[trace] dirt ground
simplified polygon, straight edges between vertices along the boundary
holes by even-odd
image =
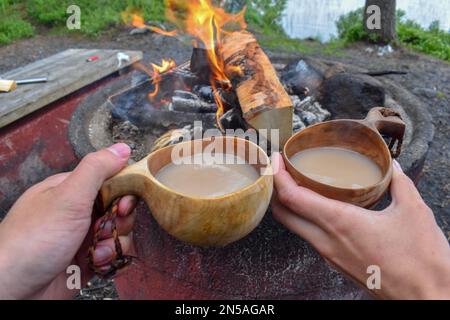
[[[414,53],[404,49],[397,49],[392,53],[382,56],[378,56],[376,47],[363,44],[358,44],[343,50],[343,54],[336,56],[323,56],[339,61],[373,70],[397,70],[408,71],[407,75],[397,76],[388,76],[417,95],[426,106],[432,116],[435,127],[435,137],[426,161],[422,178],[419,184],[419,189],[428,205],[432,208],[438,218],[438,222],[450,241],[450,168],[450,142],[450,64],[430,57]],[[69,48],[94,48],[140,50],[144,51],[144,61],[160,62],[162,58],[170,56],[179,63],[189,59],[192,48],[174,39],[150,34],[130,36],[128,30],[122,29],[113,31],[97,39],[89,39],[73,36],[69,37],[58,35],[41,35],[6,46],[0,47],[0,74]],[[367,51],[369,46],[374,52]],[[322,56],[317,52],[316,56]]]

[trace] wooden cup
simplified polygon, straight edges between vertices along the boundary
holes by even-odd
[[[397,113],[388,108],[373,108],[368,114],[367,118],[363,120],[335,120],[314,125],[303,130],[291,137],[285,145],[283,152],[287,170],[292,176],[298,185],[308,188],[326,197],[349,203],[366,208],[374,206],[380,199],[389,187],[392,177],[392,158],[399,155],[405,130],[405,124]],[[383,177],[380,182],[370,187],[354,189],[336,187],[321,183],[305,176],[295,168],[289,159],[300,151],[318,147],[338,147],[352,150],[366,156],[377,164],[382,171]],[[391,137],[389,149],[382,136]],[[397,140],[397,150],[393,151],[394,144]]]
[[[109,207],[114,200],[125,195],[135,195],[144,199],[160,226],[170,234],[181,240],[195,245],[206,246],[224,246],[240,239],[247,235],[259,224],[268,208],[273,190],[273,176],[269,174],[261,174],[258,180],[249,186],[236,192],[219,197],[209,198],[192,197],[178,193],[159,182],[155,176],[164,166],[172,162],[172,151],[176,148],[178,156],[188,156],[203,152],[212,143],[223,147],[217,152],[237,155],[243,158],[261,173],[265,170],[271,173],[270,161],[266,153],[257,144],[235,137],[228,136],[186,142],[164,148],[154,152],[139,162],[128,167],[112,178],[105,182],[101,189],[99,197],[103,208]]]

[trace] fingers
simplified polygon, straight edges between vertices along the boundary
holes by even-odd
[[[314,224],[304,219],[293,213],[281,204],[277,198],[278,197],[274,197],[272,204],[272,212],[275,219],[280,223],[284,225],[287,229],[296,234],[315,246],[321,253],[326,251],[325,246],[327,246],[331,241],[327,234],[324,231]]]
[[[399,163],[394,159],[393,172],[393,176],[391,184],[391,193],[394,205],[405,204],[409,203],[415,199],[422,200],[422,199],[417,189],[411,179],[405,174],[403,172]]]
[[[136,217],[136,213],[132,213],[127,216],[123,217],[121,216],[117,216],[116,221],[116,227],[117,231],[120,236],[128,235],[132,231],[135,221]],[[112,237],[112,225],[111,221],[107,221],[105,225],[100,236],[100,239],[106,239]],[[100,217],[96,222],[94,226],[94,230],[97,231],[99,228],[102,221]]]
[[[273,154],[271,158],[272,162],[272,166],[274,174],[275,175],[281,171],[279,170],[285,170],[285,165],[284,160],[281,155],[281,154],[277,152]]]
[[[391,189],[392,203],[386,210],[394,214],[405,215],[411,216],[412,215],[426,213],[434,219],[433,211],[427,206],[413,182],[406,174],[404,174],[398,162],[394,160],[393,171],[393,176],[391,184]]]
[[[93,255],[93,262],[95,266],[103,266],[109,264],[115,257],[117,253],[115,249],[114,239],[110,238],[109,239],[103,240],[98,243]],[[132,244],[132,236],[131,234],[127,236],[120,236],[119,239],[122,249],[124,255],[129,255],[131,250]]]
[[[87,155],[80,163],[77,167],[64,181],[61,185],[69,194],[78,194],[79,197],[94,201],[97,194],[103,182],[124,168],[130,155],[130,148],[125,144],[117,144],[106,149]]]
[[[274,177],[274,182],[280,202],[286,207],[301,217],[316,224],[324,229],[329,229],[330,224],[339,223],[345,221],[349,221],[356,218],[364,209],[359,208],[349,204],[326,198],[310,190],[299,186],[285,169],[282,158],[280,154],[274,154],[272,161],[275,164],[280,163],[278,170]]]
[[[132,213],[135,208],[136,208],[137,202],[137,198],[134,196],[125,196],[120,199],[118,206],[118,215],[123,217],[127,216]]]

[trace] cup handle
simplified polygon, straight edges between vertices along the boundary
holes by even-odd
[[[147,157],[141,161],[125,168],[115,176],[104,182],[100,190],[96,203],[96,212],[105,213],[102,217],[98,228],[94,233],[93,238],[93,242],[88,252],[88,260],[89,268],[98,276],[102,278],[111,278],[115,276],[117,272],[127,267],[132,261],[133,256],[124,255],[123,252],[116,226],[116,219],[120,197],[127,195],[143,196],[144,184],[148,174]],[[111,230],[114,241],[116,254],[107,268],[95,266],[93,259],[94,252],[105,228],[109,221],[111,224]]]
[[[140,197],[144,197],[145,184],[148,179],[148,162],[146,158],[138,162],[125,168],[116,175],[104,182],[100,190],[97,200],[98,208],[104,211],[118,198],[127,195],[134,195]]]
[[[404,136],[405,132],[406,126],[399,113],[391,109],[381,107],[377,107],[370,110],[366,118],[362,122],[380,134],[385,137],[389,137],[390,141],[388,147],[390,151],[392,158],[396,158],[400,155]]]

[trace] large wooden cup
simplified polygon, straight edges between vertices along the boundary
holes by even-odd
[[[126,168],[117,175],[105,182],[100,191],[100,198],[103,208],[107,208],[117,198],[126,195],[135,195],[144,199],[160,226],[170,234],[183,241],[202,246],[224,246],[242,238],[251,232],[261,221],[269,205],[273,189],[273,178],[271,174],[270,160],[265,152],[257,145],[246,140],[235,137],[215,137],[208,139],[191,141],[164,148],[154,152],[139,162]],[[166,165],[172,162],[172,151],[177,148],[178,156],[191,155],[203,152],[212,142],[224,148],[219,152],[237,155],[243,158],[260,172],[260,176],[258,180],[249,186],[236,192],[219,197],[209,198],[199,198],[187,196],[176,192],[165,186],[156,179],[155,175]]]
[[[326,197],[349,203],[366,208],[370,208],[376,204],[388,188],[392,178],[392,158],[399,155],[405,129],[405,125],[398,114],[389,109],[383,108],[373,108],[365,120],[335,120],[322,123],[306,128],[290,138],[284,147],[283,154],[288,172],[292,175],[297,184],[312,190]],[[354,189],[336,187],[321,183],[305,176],[295,168],[289,159],[300,151],[318,147],[339,147],[352,150],[364,155],[373,160],[381,169],[383,177],[380,182],[370,187]],[[391,142],[388,148],[382,136],[391,137]],[[396,141],[398,150],[394,151],[389,149],[394,147]]]

